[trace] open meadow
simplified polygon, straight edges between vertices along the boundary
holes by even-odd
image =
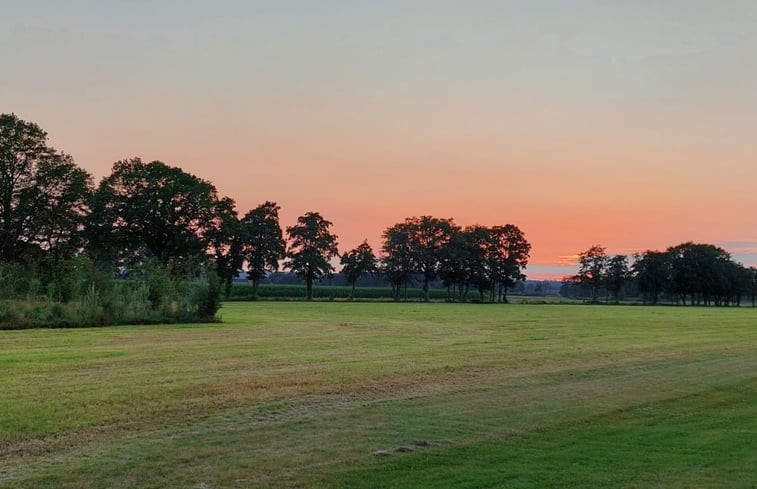
[[[0,331],[0,488],[150,488],[347,487],[352,488],[757,487],[757,310],[752,308],[707,308],[557,305],[485,305],[401,303],[233,302],[221,308],[222,324],[127,326],[81,329]]]

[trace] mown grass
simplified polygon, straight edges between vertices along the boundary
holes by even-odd
[[[362,303],[260,303],[228,303],[222,310],[223,324],[178,325],[0,332],[0,487],[613,487],[752,487],[757,478],[757,323],[753,309]]]

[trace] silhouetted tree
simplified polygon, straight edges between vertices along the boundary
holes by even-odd
[[[526,276],[523,272],[527,266],[530,255],[531,245],[526,239],[524,233],[515,225],[508,224],[503,226],[495,226],[490,231],[489,247],[487,253],[491,275],[491,282],[498,285],[498,301],[508,303],[507,295],[508,289],[514,286],[517,282],[525,280]]]
[[[279,261],[286,257],[286,246],[279,223],[278,212],[280,208],[276,203],[267,201],[246,214],[241,221],[241,253],[248,266],[248,278],[252,284],[252,299],[257,301],[260,281],[265,277],[267,272],[279,270]]]
[[[445,285],[452,291],[450,300],[455,300],[459,296],[459,301],[466,301],[469,286],[473,279],[475,273],[481,273],[481,269],[485,266],[483,250],[477,245],[475,233],[469,227],[461,231],[455,232],[449,242],[440,249],[440,265],[439,274]]]
[[[636,255],[632,268],[632,272],[637,282],[639,290],[645,298],[648,298],[654,305],[658,304],[660,294],[669,286],[670,280],[670,262],[669,253],[649,250],[640,255]]]
[[[470,279],[471,283],[479,293],[479,301],[484,302],[485,300],[484,295],[486,291],[494,292],[494,287],[497,277],[493,262],[491,258],[491,250],[490,245],[493,238],[493,234],[491,229],[483,226],[475,226],[467,227],[464,232],[468,237],[467,241],[469,245],[468,266],[470,270]]]
[[[614,255],[608,259],[606,267],[604,281],[606,289],[613,297],[615,304],[619,303],[619,296],[629,276],[628,260],[626,255]]]
[[[329,228],[333,225],[319,214],[315,212],[309,212],[299,217],[296,225],[287,228],[287,233],[291,242],[287,255],[289,259],[284,266],[293,271],[301,278],[306,281],[307,299],[312,301],[312,287],[314,281],[332,273],[334,269],[329,260],[338,256],[337,243],[337,236],[330,233]]]
[[[730,260],[728,261],[719,262],[720,274],[718,281],[718,285],[715,289],[715,301],[716,305],[729,305],[740,306],[743,295],[749,295],[751,282],[751,275],[748,269],[741,264]]]
[[[97,255],[113,258],[122,263],[128,263],[146,257],[155,257],[163,264],[171,263],[178,268],[196,268],[197,261],[203,261],[213,234],[219,230],[223,222],[223,211],[229,204],[219,199],[215,187],[208,182],[175,167],[156,161],[147,164],[136,158],[115,163],[111,175],[103,179],[94,195],[92,210],[88,225],[88,237]]]
[[[687,242],[667,249],[671,265],[671,291],[684,305],[688,295],[691,304],[700,303],[709,304],[711,299],[720,304],[726,284],[723,283],[724,263],[730,261],[730,255],[722,249],[712,245]]]
[[[472,285],[479,292],[479,301],[484,302],[484,292],[492,288],[492,275],[489,267],[490,263],[487,255],[491,234],[488,228],[476,225],[460,230],[453,228],[453,236],[449,243],[442,248],[442,271],[449,266],[448,261],[459,270],[458,285],[461,290],[461,300],[467,300],[468,284]]]
[[[429,302],[429,285],[432,280],[436,279],[439,273],[442,257],[441,250],[451,239],[456,227],[451,219],[441,219],[428,216],[419,217],[405,219],[410,231],[409,238],[409,244],[412,256],[414,271],[423,277],[423,301]]]
[[[591,291],[592,303],[597,303],[600,289],[602,285],[607,261],[607,256],[604,248],[599,245],[594,245],[589,249],[579,254],[579,272],[574,278],[580,283],[588,287]]]
[[[82,226],[88,210],[87,202],[92,190],[91,178],[89,174],[76,166],[72,158],[47,146],[47,133],[36,124],[23,121],[13,114],[0,114],[0,260],[13,262],[28,261],[29,257],[43,255],[55,266],[60,258],[71,255],[82,246]]]
[[[220,225],[211,229],[208,234],[209,244],[208,251],[215,263],[215,271],[224,287],[225,298],[230,297],[233,280],[237,277],[243,261],[242,250],[242,229],[232,200],[228,198],[222,198],[218,205],[218,216]]]
[[[363,276],[369,274],[374,274],[378,272],[377,259],[366,239],[356,248],[342,255],[341,262],[343,266],[342,271],[347,281],[351,286],[350,300],[354,299],[356,281]]]
[[[396,224],[386,229],[382,234],[382,251],[384,255],[380,261],[380,270],[392,286],[394,299],[399,300],[402,289],[412,282],[414,266],[413,255],[411,244],[412,223],[406,222]]]

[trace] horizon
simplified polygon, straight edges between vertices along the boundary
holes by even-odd
[[[727,9],[705,2],[670,1],[663,5],[632,5],[594,1],[529,4],[477,1],[462,6],[449,2],[324,2],[316,6],[305,2],[97,2],[81,0],[64,5],[44,0],[5,7],[0,29],[5,78],[0,81],[0,107],[47,130],[52,145],[70,155],[99,182],[116,160],[134,157],[165,162],[212,182],[221,194],[235,199],[240,214],[269,199],[280,204],[282,228],[292,224],[303,212],[316,211],[332,222],[342,252],[366,239],[378,251],[382,230],[411,216],[453,217],[458,226],[516,224],[534,246],[527,271],[528,279],[558,278],[575,273],[575,255],[599,243],[611,254],[627,254],[691,241],[716,244],[747,266],[757,265],[757,203],[751,188],[757,176],[757,144],[749,130],[757,121],[757,63],[746,63],[757,40],[757,4],[733,1]]]

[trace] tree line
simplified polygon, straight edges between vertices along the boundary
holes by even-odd
[[[450,289],[454,300],[466,300],[469,288],[490,293],[490,300],[506,300],[508,288],[523,277],[531,246],[515,225],[458,227],[453,220],[426,216],[409,218],[384,230],[381,256],[376,256],[367,241],[342,254],[338,249],[337,236],[331,231],[332,223],[315,211],[300,216],[295,224],[282,231],[276,202],[266,202],[240,216],[232,199],[219,195],[213,183],[159,161],[144,162],[137,157],[116,162],[110,174],[95,185],[91,175],[76,165],[72,157],[48,145],[47,133],[34,123],[25,121],[12,114],[1,114],[0,123],[0,274],[29,282],[1,293],[6,300],[24,288],[28,296],[44,296],[57,302],[72,302],[91,292],[92,283],[106,289],[105,276],[139,284],[140,292],[153,308],[176,309],[177,300],[209,317],[215,314],[222,285],[228,290],[241,268],[246,268],[254,299],[261,280],[281,266],[296,273],[306,284],[308,300],[312,298],[313,283],[334,273],[337,260],[350,285],[366,274],[382,274],[392,284],[397,300],[403,287],[420,279],[426,301],[430,282],[440,277]],[[179,297],[187,284],[204,283],[204,304],[194,304]]]
[[[592,302],[599,302],[600,289],[604,289],[608,297],[617,303],[626,285],[634,284],[646,302],[657,305],[664,294],[678,304],[726,306],[741,305],[743,298],[750,298],[753,307],[757,293],[757,268],[747,267],[734,261],[728,252],[714,245],[686,242],[660,251],[648,250],[630,257],[626,255],[607,255],[605,248],[596,245],[578,255],[579,273],[569,278],[567,282],[579,284],[589,290]]]

